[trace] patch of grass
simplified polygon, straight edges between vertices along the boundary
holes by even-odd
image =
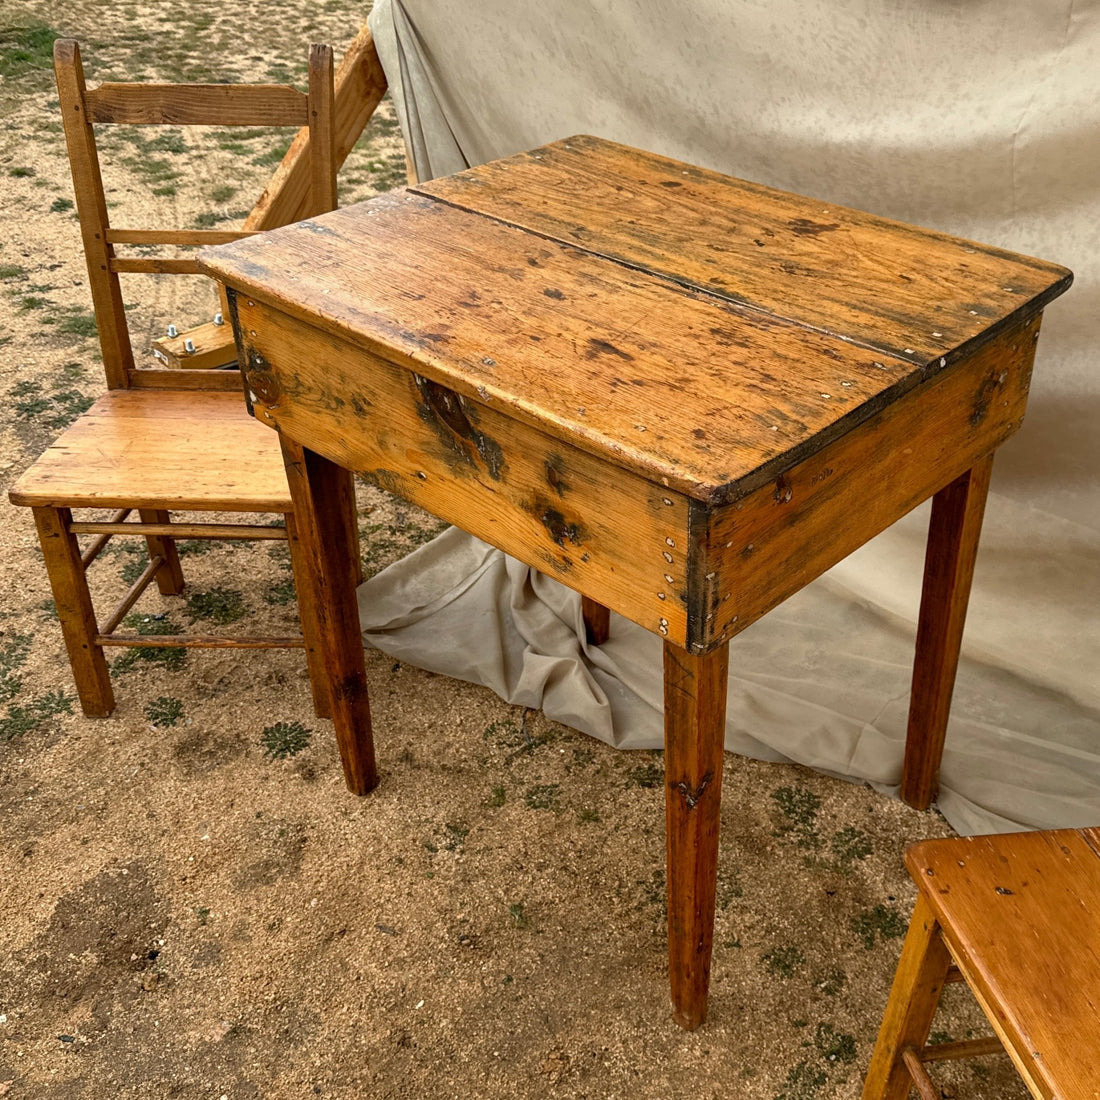
[[[850,1034],[836,1031],[830,1023],[820,1022],[817,1026],[814,1039],[814,1045],[825,1060],[834,1063],[838,1062],[848,1064],[853,1063],[857,1058],[855,1037]]]
[[[18,694],[22,687],[22,682],[15,672],[26,662],[32,641],[32,636],[28,634],[16,634],[5,640],[0,646],[0,701],[6,701]]]
[[[290,142],[281,142],[265,151],[251,158],[251,164],[264,167],[274,167],[281,163],[290,146]]]
[[[560,789],[560,784],[540,784],[529,787],[524,793],[524,801],[527,808],[534,810],[550,810],[556,813],[561,811],[559,799]]]
[[[221,185],[212,189],[210,196],[212,201],[220,203],[226,202],[233,198],[238,192],[238,187],[231,185]]]
[[[790,945],[773,948],[764,953],[762,960],[770,972],[785,978],[792,978],[805,963],[805,956],[798,947]]]
[[[879,904],[872,909],[851,919],[851,927],[860,939],[867,950],[874,949],[877,936],[884,940],[903,937],[907,930],[906,921],[898,911]]]
[[[783,1087],[780,1092],[775,1095],[774,1100],[812,1100],[827,1082],[826,1074],[816,1069],[807,1061],[803,1061],[789,1071]]]
[[[486,801],[486,805],[492,808],[501,808],[505,803],[506,799],[505,792],[505,787],[501,784],[493,786],[490,796]]]
[[[0,264],[0,280],[4,280],[24,277],[26,274],[26,269],[20,265],[16,264]]]
[[[842,969],[834,967],[827,970],[815,978],[814,983],[815,989],[827,996],[837,996],[847,982],[847,975]]]
[[[577,817],[578,821],[582,823],[592,823],[601,821],[598,810],[592,807],[584,807],[578,812]]]
[[[59,690],[47,693],[25,706],[13,706],[9,708],[7,716],[0,720],[0,743],[7,742],[34,729],[42,722],[55,715],[63,713],[72,713],[73,699]]]
[[[36,176],[36,171],[33,167],[25,166],[19,166],[9,169],[9,176],[17,178],[27,178]]]
[[[810,791],[801,787],[781,787],[771,794],[785,819],[780,833],[794,834],[799,847],[818,848],[822,842],[817,830],[817,815],[821,805],[821,799]]]
[[[9,396],[15,399],[12,406],[15,415],[25,421],[56,429],[65,427],[91,406],[93,399],[74,389],[59,390],[49,394],[44,393],[39,382],[25,379],[9,390]]]
[[[264,729],[261,736],[261,742],[265,755],[272,759],[283,759],[296,755],[308,747],[313,732],[298,721],[277,723]]]
[[[651,789],[663,787],[665,773],[663,764],[653,762],[633,767],[627,772],[627,787],[637,787],[645,789]]]
[[[25,295],[19,299],[18,304],[19,312],[26,313],[45,308],[52,304],[48,298],[37,295]]]
[[[186,606],[187,612],[192,619],[210,621],[219,625],[226,625],[239,620],[247,614],[243,593],[238,590],[215,588],[207,591],[194,593],[187,600]]]
[[[831,851],[838,869],[848,873],[856,862],[867,858],[873,851],[873,843],[866,833],[852,826],[846,826],[833,835],[831,842]]]
[[[272,585],[263,593],[263,600],[270,605],[281,606],[291,603],[297,597],[293,578],[288,578],[282,581]]]
[[[210,907],[202,906],[195,906],[193,911],[197,921],[200,926],[205,926],[208,922],[211,911]]]
[[[59,35],[51,28],[43,23],[22,27],[11,27],[0,30],[0,76],[11,79],[36,70],[49,70],[52,63],[53,42]]]
[[[63,197],[58,197],[53,200],[49,208],[49,212],[54,213],[64,213],[70,211],[74,208],[74,204],[73,200]]]
[[[130,551],[135,555],[126,561],[121,570],[121,578],[125,584],[130,585],[134,583],[141,575],[147,564],[147,560],[141,555],[139,550]]]
[[[120,674],[130,671],[141,663],[159,665],[167,671],[179,671],[187,660],[187,650],[183,648],[135,646],[126,650],[111,666],[113,673]],[[142,635],[155,636],[171,636],[181,633],[180,629],[164,615],[152,616],[133,614],[126,617],[122,624]]]
[[[62,334],[73,335],[84,338],[94,338],[98,332],[94,314],[86,310],[78,308],[68,308],[57,322],[57,331]]]
[[[515,927],[519,929],[524,929],[530,926],[529,918],[524,913],[524,907],[523,903],[513,903],[509,905],[509,914]]]
[[[184,713],[184,705],[180,699],[168,696],[161,696],[146,705],[144,712],[146,719],[155,726],[164,727],[172,727],[178,724]]]

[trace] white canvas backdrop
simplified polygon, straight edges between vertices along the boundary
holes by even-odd
[[[460,7],[423,0],[377,0],[370,23],[419,177],[430,178],[575,133],[590,132],[745,178],[1061,262],[1076,271],[1076,286],[1046,312],[1026,427],[998,453],[941,780],[940,808],[960,831],[1094,823],[1100,819],[1100,348],[1100,1],[977,0],[963,5],[917,0],[884,6],[872,0],[706,0],[672,6],[651,0],[590,1],[476,0]],[[896,791],[903,749],[907,693],[927,515],[922,507],[732,642],[728,748],[769,759],[792,759]],[[600,652],[578,642],[578,597],[453,530],[363,586],[359,605],[367,641],[407,661],[490,686],[502,695],[626,748],[661,745],[659,642],[616,617],[611,642]]]

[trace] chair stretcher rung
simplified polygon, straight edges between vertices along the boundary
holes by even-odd
[[[920,1061],[925,1062],[937,1062],[1005,1053],[1003,1045],[997,1036],[989,1036],[978,1039],[936,1044],[924,1047],[919,1053]]]
[[[270,637],[254,636],[225,637],[214,635],[178,635],[98,634],[94,640],[96,645],[128,647],[171,648],[305,648],[303,636]]]
[[[97,534],[148,535],[167,536],[179,539],[227,539],[286,540],[285,528],[242,524],[162,523],[123,523],[113,520],[109,522],[73,522],[69,528],[76,534]]]

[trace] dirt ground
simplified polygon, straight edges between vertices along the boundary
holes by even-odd
[[[666,989],[661,755],[621,753],[478,689],[367,654],[383,781],[363,800],[346,793],[329,723],[314,718],[300,652],[124,651],[112,664],[119,709],[107,720],[80,716],[29,514],[3,498],[0,536],[0,1095],[15,1100],[423,1097],[719,1098],[818,1100],[858,1096],[914,894],[899,857],[905,842],[950,831],[936,813],[919,814],[866,789],[798,769],[727,758],[710,1022],[690,1035],[672,1025]],[[0,474],[4,489],[104,387],[49,64],[54,33],[81,40],[89,78],[302,80],[309,40],[346,45],[368,13],[350,0],[269,0],[222,8],[206,3],[6,2],[0,24]],[[105,136],[112,214],[119,225],[160,204],[160,225],[232,225],[249,209],[289,136],[257,129],[243,134],[142,131]],[[184,543],[185,596],[143,596],[135,624],[145,631],[216,627],[239,620],[284,632],[296,622],[287,556],[263,543],[211,549]],[[436,533],[437,522],[364,485],[360,503],[366,569],[371,574]],[[214,311],[209,287],[135,276],[126,285],[137,349],[173,320],[185,327]],[[342,173],[341,200],[348,203],[401,184],[405,163],[388,101]],[[1008,1100],[1025,1094],[1001,1057],[946,1070],[942,1095]],[[142,570],[140,544],[115,542],[94,571],[101,604]],[[936,1030],[953,1039],[984,1031],[960,990]]]

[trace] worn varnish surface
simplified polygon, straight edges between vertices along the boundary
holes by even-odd
[[[238,393],[117,390],[106,393],[50,446],[11,488],[9,498],[18,505],[60,505],[68,507],[144,507],[222,511],[289,512],[291,503],[277,437],[249,416]]]
[[[1100,1095],[1100,862],[1100,831],[1091,828],[926,842],[910,848],[905,860],[940,925],[957,964],[1035,1095],[1070,1100],[1093,1100]]]
[[[723,208],[708,194],[702,211],[671,210],[650,229],[672,241],[660,256],[633,248],[630,220],[614,223],[600,240],[581,240],[549,223],[537,227],[546,237],[418,194],[390,195],[203,255],[206,270],[249,294],[316,323],[474,400],[500,404],[512,415],[657,482],[712,504],[735,499],[868,418],[952,361],[978,333],[994,331],[1022,312],[1032,314],[1069,283],[1064,268],[968,249],[954,240],[874,221],[845,233],[787,233],[802,251],[813,248],[817,268],[798,279],[788,273],[777,282],[757,254],[723,253],[726,273],[773,284],[774,302],[710,288],[690,271],[707,243],[729,248],[731,222],[754,217],[765,197],[794,217],[794,198],[704,173],[709,187],[723,186]],[[594,195],[574,187],[576,202],[593,208],[585,224],[598,226],[612,203],[603,201],[627,189],[638,154],[599,142],[583,162],[604,181]],[[866,248],[876,249],[927,273],[914,293],[892,273],[901,290],[851,273]],[[459,177],[468,183],[430,185],[451,196],[451,186],[489,196],[481,205],[497,210],[496,194],[513,173],[498,163]],[[983,276],[972,287],[932,279],[944,252],[982,267]],[[534,182],[523,181],[538,212],[540,162],[531,159]],[[968,307],[949,324],[941,303],[949,298]],[[826,325],[823,316],[837,317],[841,297],[855,321]],[[898,338],[873,337],[889,320]],[[544,156],[566,156],[560,144],[544,150]],[[806,219],[813,210],[811,200],[800,200]],[[630,257],[632,268],[603,255]]]
[[[599,593],[600,602],[665,638],[686,643],[688,499],[508,416],[505,411],[473,401],[327,332],[299,323],[254,300],[233,297],[232,306],[242,341],[244,369],[256,417],[294,438],[309,438],[313,449],[496,546],[577,590]]]
[[[705,1020],[712,931],[728,639],[919,503],[973,470],[983,478],[993,451],[1021,425],[1042,306],[1070,284],[1066,269],[773,191],[585,137],[565,142],[201,254],[203,269],[225,282],[251,409],[282,434],[294,482],[302,546],[315,582],[324,662],[339,669],[332,707],[347,765],[370,734],[358,624],[334,611],[332,601],[353,605],[348,569],[323,551],[340,533],[308,499],[332,497],[339,467],[352,469],[581,592],[589,639],[605,635],[608,607],[664,637],[670,973],[675,1019],[689,1029]],[[954,581],[937,589],[926,617],[939,641],[922,645],[919,696],[909,734],[914,775],[936,775],[965,600],[959,569]],[[977,536],[974,522],[942,526],[940,552],[965,567]],[[938,978],[922,971],[930,998]]]
[[[923,365],[952,354],[1021,308],[1037,309],[1067,288],[1070,273],[1054,264],[740,180],[583,134],[416,187],[417,191],[680,281]]]

